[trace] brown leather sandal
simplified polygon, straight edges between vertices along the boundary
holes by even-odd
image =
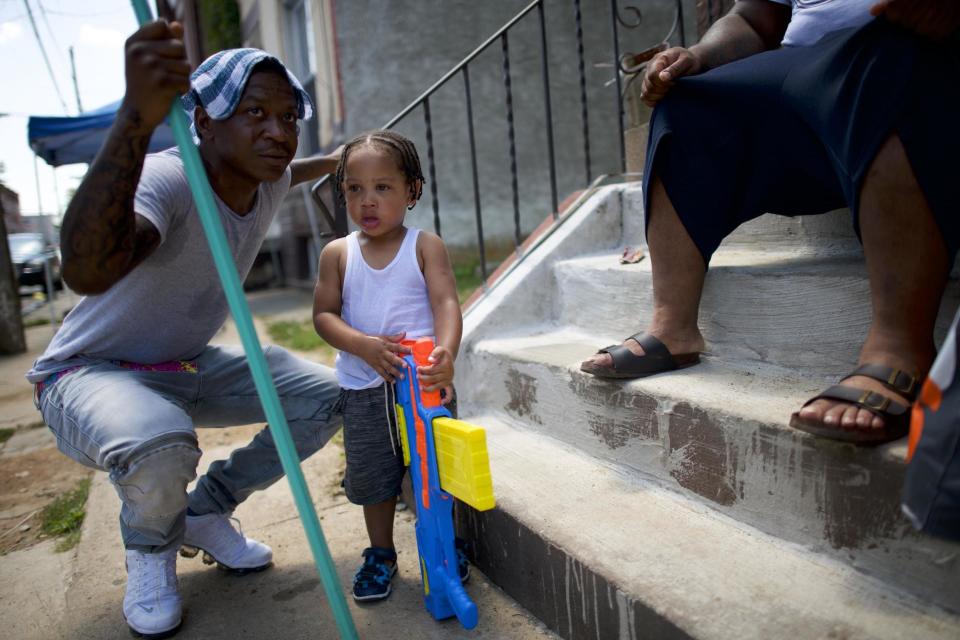
[[[581,364],[581,370],[601,378],[624,379],[645,377],[659,373],[690,367],[700,362],[699,353],[672,354],[662,342],[651,334],[636,334],[626,339],[634,339],[644,350],[644,355],[637,355],[621,344],[608,346],[596,352],[610,354],[613,360],[613,365],[608,367],[589,365],[585,362]]]
[[[801,417],[798,411],[792,414],[790,422],[791,427],[822,437],[865,445],[877,445],[899,439],[907,435],[910,423],[911,407],[875,392],[837,384],[805,402],[804,407],[819,399],[839,400],[868,410],[885,421],[883,428],[844,428],[839,425],[826,425],[822,421]],[[857,376],[863,376],[876,380],[888,389],[904,397],[912,404],[919,392],[921,380],[913,374],[886,366],[873,364],[864,364],[842,379]]]

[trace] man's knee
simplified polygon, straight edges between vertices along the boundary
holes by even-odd
[[[122,501],[135,515],[138,520],[165,520],[174,516],[186,507],[186,487],[196,476],[196,469],[201,453],[198,447],[196,436],[191,432],[173,432],[145,440],[129,451],[110,468],[110,477]]]

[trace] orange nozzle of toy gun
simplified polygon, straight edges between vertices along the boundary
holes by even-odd
[[[414,361],[417,367],[430,365],[429,357],[434,349],[434,343],[431,337],[423,337],[417,339],[410,344],[413,353]],[[441,405],[440,391],[435,391],[429,392],[421,389],[421,397],[423,406],[427,408],[437,407]]]

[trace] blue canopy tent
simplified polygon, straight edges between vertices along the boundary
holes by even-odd
[[[77,116],[58,117],[52,116],[31,116],[28,121],[28,137],[30,146],[38,156],[54,167],[77,163],[91,163],[99,150],[115,118],[121,101],[117,101],[100,108],[85,112]],[[154,132],[149,148],[151,152],[175,146],[176,142],[168,125],[164,122]]]

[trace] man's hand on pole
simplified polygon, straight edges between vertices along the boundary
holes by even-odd
[[[191,68],[186,55],[186,49],[182,39],[184,29],[180,23],[161,21],[145,24],[127,40],[125,46],[125,72],[127,88],[121,109],[141,126],[152,130],[162,122],[169,112],[171,104],[175,97],[189,90]]]

